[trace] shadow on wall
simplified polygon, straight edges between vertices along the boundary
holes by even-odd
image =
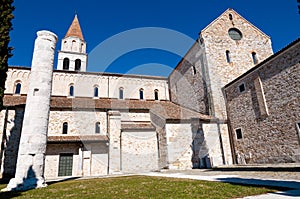
[[[205,140],[204,133],[202,126],[202,124],[192,124],[193,141],[191,146],[193,154],[192,155],[192,159],[193,169],[206,168],[211,168],[211,163],[209,157],[209,151]]]
[[[14,118],[9,119],[8,115],[8,111],[12,111],[14,110],[7,110],[6,113],[5,117],[2,141],[1,146],[0,160],[2,160],[3,158],[3,162],[0,161],[0,168],[2,167],[3,169],[2,174],[2,178],[8,179],[13,178],[15,174],[17,161],[19,146],[22,128],[22,124],[24,115],[24,108],[22,107],[16,107],[15,110],[15,114]],[[8,137],[7,131],[9,125],[14,125],[10,128],[10,132]],[[3,164],[3,168],[2,166],[1,164]]]
[[[27,172],[26,178],[23,178],[23,182],[22,184],[18,184],[17,188],[15,189],[19,190],[23,190],[23,187],[26,186],[26,190],[31,189],[35,189],[37,186],[38,179],[36,177],[34,170],[33,171],[32,166],[30,166]],[[28,186],[29,185],[31,186]]]

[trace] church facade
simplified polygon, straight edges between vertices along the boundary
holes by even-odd
[[[52,178],[60,176],[92,176],[119,173],[132,173],[152,171],[163,169],[179,169],[208,168],[222,165],[258,163],[300,162],[300,114],[299,103],[300,97],[299,66],[299,39],[294,42],[281,51],[273,55],[270,37],[249,22],[232,9],[228,9],[199,33],[199,37],[168,78],[152,76],[86,72],[88,56],[86,52],[86,44],[76,15],[66,35],[62,40],[61,49],[58,53],[58,64],[53,73],[53,79],[49,118],[47,147],[45,163],[45,178]],[[13,66],[8,69],[4,102],[6,109],[0,112],[1,163],[1,177],[10,177],[14,175],[29,83],[30,68]],[[275,99],[278,106],[270,105]],[[288,123],[285,129],[281,127]]]

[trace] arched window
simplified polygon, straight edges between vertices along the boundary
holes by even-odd
[[[17,84],[16,82],[15,89],[15,94],[21,94],[21,84],[19,81]]]
[[[96,85],[94,88],[94,97],[99,97],[98,87]]]
[[[144,90],[141,88],[139,91],[140,100],[143,100],[144,98]]]
[[[234,28],[230,28],[228,31],[228,33],[231,39],[232,39],[236,41],[237,41],[241,40],[243,36],[241,31],[238,29]]]
[[[230,51],[228,50],[226,50],[226,57],[227,63],[230,63],[231,62],[230,55]]]
[[[255,64],[259,63],[258,62],[257,56],[255,52],[252,52],[252,57],[254,65]]]
[[[100,122],[96,122],[95,125],[95,132],[96,134],[100,134]]]
[[[155,100],[158,100],[158,90],[156,88],[154,91],[154,96]]]
[[[65,122],[63,124],[62,134],[67,134],[68,132],[68,124],[69,123]]]
[[[74,39],[72,42],[71,51],[76,51],[76,41]]]
[[[80,59],[76,59],[75,62],[75,71],[80,71],[81,67],[81,60]]]
[[[70,85],[69,88],[69,96],[72,97],[74,96],[74,85]]]
[[[84,49],[83,48],[84,44],[82,43],[81,42],[80,52],[83,53]]]
[[[232,20],[233,20],[233,18],[232,14],[229,14],[229,19]]]
[[[121,88],[119,88],[119,99],[124,99],[124,90],[121,86]]]
[[[63,70],[69,70],[69,62],[70,62],[69,58],[64,58],[63,61]]]

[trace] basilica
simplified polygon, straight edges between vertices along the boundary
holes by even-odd
[[[97,72],[88,72],[88,55],[86,51],[86,43],[76,14],[61,44],[61,48],[58,52],[57,69],[53,71],[53,76],[44,170],[47,179],[63,176],[94,176],[121,173],[134,173],[154,171],[165,169],[186,169],[209,168],[226,165],[267,164],[300,162],[300,42],[299,38],[274,54],[271,45],[271,38],[232,9],[228,9],[203,29],[189,50],[168,77],[106,73],[101,71]],[[5,109],[0,112],[0,177],[9,178],[15,175],[20,141],[31,73],[31,67],[10,66],[7,75],[4,103]]]

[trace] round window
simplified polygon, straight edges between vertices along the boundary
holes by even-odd
[[[235,28],[230,28],[232,29],[229,29],[228,33],[231,39],[236,40],[241,40],[242,39],[242,35],[241,31]]]

